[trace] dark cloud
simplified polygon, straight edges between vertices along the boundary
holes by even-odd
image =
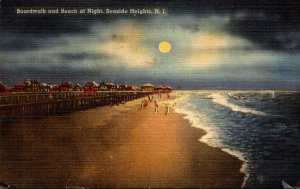
[[[25,42],[27,43],[22,43],[18,40],[14,40],[8,43],[1,43],[0,45],[1,51],[16,51],[32,49],[36,49],[41,47],[42,46],[34,41],[30,41],[32,40]]]
[[[2,8],[0,13],[1,15],[0,19],[1,29],[5,31],[19,33],[45,33],[54,35],[66,33],[78,33],[87,32],[91,25],[100,18],[102,22],[108,22],[116,20],[124,17],[124,15],[120,16],[116,15],[90,15],[86,16],[74,15],[73,16],[60,14],[56,15],[17,15],[15,8],[40,8],[44,7],[45,8],[49,7],[54,8],[109,8],[144,7],[145,5],[143,1],[139,2],[117,1],[112,2],[110,1],[100,1],[92,0],[88,1],[74,0],[47,0],[41,1],[27,0],[29,1],[17,0],[12,1],[6,0],[2,0],[1,3]],[[149,2],[148,2],[145,6],[155,6]],[[127,17],[133,17],[132,15]]]
[[[57,55],[59,56],[61,60],[62,59],[66,61],[72,61],[76,60],[78,61],[86,59],[95,60],[104,59],[108,58],[108,56],[104,54],[98,53],[93,53],[81,52],[79,53],[61,53]]]
[[[21,33],[23,34],[6,33],[3,32],[1,36],[0,37],[1,42],[0,45],[1,51],[21,51],[26,50],[37,49],[43,47],[51,46],[55,44],[54,43],[53,38],[49,37],[49,36],[44,34],[40,35],[27,34]]]
[[[258,44],[263,48],[282,50],[299,50],[300,43],[299,38],[295,38],[289,33],[294,32],[300,32],[300,5],[299,1],[291,0],[268,0],[199,0],[167,0],[153,1],[147,0],[141,1],[119,0],[113,1],[105,0],[101,1],[93,0],[86,1],[76,0],[67,0],[63,1],[57,0],[49,0],[39,1],[27,0],[29,1],[17,0],[14,1],[2,0],[1,29],[5,31],[21,33],[46,33],[50,35],[55,35],[65,33],[82,33],[87,32],[91,25],[98,20],[109,22],[118,19],[124,18],[124,15],[106,16],[62,16],[19,16],[15,14],[15,7],[107,7],[111,8],[142,7],[159,7],[166,8],[170,14],[181,16],[183,14],[193,15],[197,17],[201,17],[205,15],[231,15],[231,20],[230,25],[226,29],[234,34],[248,39]],[[186,28],[195,31],[199,29],[196,25],[185,25]],[[144,17],[133,17],[136,19],[146,19],[145,15]],[[16,42],[16,48],[21,48]],[[33,46],[38,45],[33,43]]]
[[[295,33],[300,33],[300,2],[292,0],[280,1],[270,1],[262,0],[258,1],[252,0],[235,1],[221,0],[211,0],[197,1],[189,1],[182,9],[189,10],[194,14],[199,16],[208,15],[230,15],[230,23],[228,27],[224,28],[231,33],[245,38],[261,46],[262,48],[276,50],[283,50],[294,51],[299,50],[300,42],[299,37],[295,37]],[[188,25],[187,28],[194,31],[200,30],[196,25]],[[180,3],[178,3],[177,11],[180,14]],[[188,11],[181,11],[188,14]]]
[[[287,21],[284,15],[272,14],[271,15],[265,14],[263,17],[247,16],[241,19],[232,19],[229,28],[230,32],[236,35],[241,36],[261,45],[264,48],[276,50],[299,50],[300,41],[298,35],[300,31],[300,25],[293,20],[294,19]],[[298,22],[300,19],[296,19]]]

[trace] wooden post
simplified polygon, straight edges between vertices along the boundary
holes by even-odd
[[[50,113],[50,103],[47,103],[47,115],[51,114]]]
[[[25,108],[26,107],[22,106],[22,116],[26,115],[25,114]]]

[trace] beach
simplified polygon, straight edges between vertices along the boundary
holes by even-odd
[[[240,171],[242,165],[241,161],[217,148],[211,147],[198,140],[205,135],[205,131],[192,127],[188,120],[184,119],[184,115],[176,113],[172,108],[166,116],[163,102],[167,96],[162,94],[162,99],[159,99],[159,113],[154,113],[155,108],[153,102],[140,109],[141,99],[114,106],[102,107],[61,115],[37,118],[23,118],[16,122],[3,122],[1,126],[0,153],[0,180],[17,187],[24,188],[53,188],[71,186],[77,186],[93,188],[153,188],[240,188],[243,182],[244,175]]]

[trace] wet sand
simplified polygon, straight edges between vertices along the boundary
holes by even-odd
[[[55,116],[40,118],[24,118],[17,123],[0,123],[0,180],[20,188],[62,188],[68,186],[79,186],[93,188],[107,187],[146,188],[153,187],[158,188],[239,188],[243,181],[243,175],[240,171],[242,162],[217,148],[210,147],[198,141],[205,133],[202,129],[192,128],[187,120],[183,119],[183,115],[175,113],[171,110],[166,116],[160,100],[160,113],[154,113],[154,106],[153,102],[143,109],[139,109],[140,99],[122,105],[110,107],[101,107],[60,116]]]

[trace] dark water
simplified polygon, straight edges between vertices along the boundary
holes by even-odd
[[[239,92],[229,92],[219,91],[205,94],[195,92],[191,93],[187,92],[187,97],[181,103],[180,108],[185,109],[188,116],[195,126],[200,125],[198,126],[205,129],[209,132],[204,141],[211,145],[220,147],[236,155],[246,163],[244,170],[248,175],[245,185],[245,187],[258,188],[281,188],[281,181],[284,180],[293,186],[299,184],[300,178],[300,92],[280,91],[249,92],[245,91]]]

